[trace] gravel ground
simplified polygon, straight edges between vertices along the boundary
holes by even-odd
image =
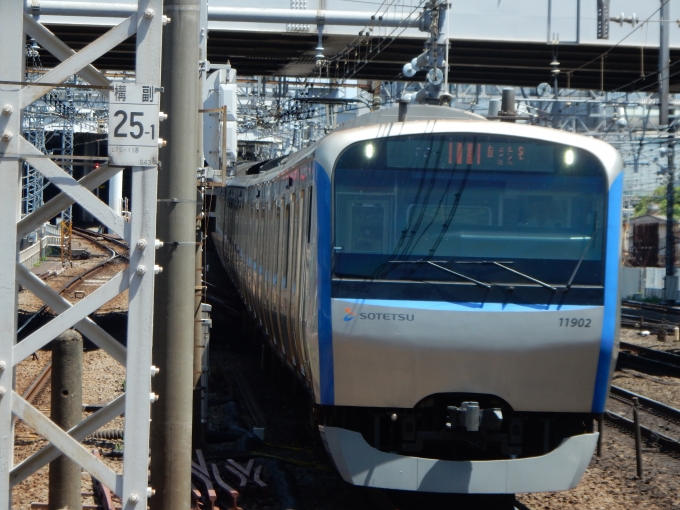
[[[125,376],[125,369],[101,350],[83,352],[83,404],[95,404],[109,401],[122,393]],[[48,502],[48,467],[46,466],[13,488],[13,509],[29,510],[31,502]],[[47,444],[47,441],[36,435],[33,430],[18,419],[15,431],[15,464],[28,457]],[[39,359],[29,357],[16,367],[16,386],[18,393],[22,394],[51,358],[51,351],[39,351]],[[49,382],[34,404],[40,410],[49,416],[50,398],[50,387]],[[84,445],[90,450],[97,448],[107,451],[122,447],[115,442],[96,440],[85,440]],[[115,458],[104,458],[103,462],[118,473],[122,470],[121,462]],[[82,492],[92,492],[91,477],[83,472]],[[124,418],[120,417],[107,425],[106,428],[124,428]],[[93,504],[92,497],[83,498],[83,504]],[[83,413],[83,419],[88,414]]]
[[[260,450],[264,453],[288,459],[285,468],[295,477],[298,494],[307,509],[329,510],[375,508],[375,496],[343,482],[333,469],[323,449],[315,445],[314,436],[305,419],[307,415],[300,389],[296,393],[294,381],[280,368],[269,366],[263,373],[260,368],[261,355],[256,348],[231,342],[224,351],[213,348],[211,363],[228,368],[239,366],[267,416],[267,444],[299,448],[292,450],[266,445]],[[633,508],[658,509],[680,508],[680,462],[660,452],[651,445],[644,448],[645,476],[641,481],[636,476],[634,441],[631,436],[612,427],[606,423],[602,458],[594,457],[581,483],[573,490],[557,493],[520,494],[517,499],[532,509],[584,509],[629,510]],[[245,494],[239,504],[245,510],[272,508],[265,505],[272,502]],[[222,417],[220,406],[211,406],[211,423],[218,424]],[[217,459],[223,451],[223,446],[211,445],[206,450],[207,455]],[[476,508],[474,504],[469,506],[441,503],[441,507],[427,504],[428,510],[436,508]],[[627,409],[612,401],[607,405],[623,412]],[[291,462],[307,462],[310,466],[296,466]],[[643,423],[652,418],[642,413]],[[220,384],[217,379],[212,386]]]
[[[234,398],[244,406],[239,392],[235,390],[234,374],[237,370],[250,387],[267,418],[265,443],[257,448],[256,466],[278,461],[278,468],[294,480],[292,496],[300,501],[307,510],[356,510],[390,508],[383,494],[352,486],[341,480],[328,458],[311,421],[309,404],[303,389],[285,369],[256,343],[242,340],[247,336],[240,320],[221,316],[216,306],[211,341],[211,405],[209,409],[209,428],[218,429],[223,421],[225,399]],[[652,445],[644,445],[645,474],[641,480],[636,477],[634,443],[632,437],[606,424],[602,458],[594,457],[580,485],[571,491],[556,493],[518,495],[518,499],[532,509],[585,509],[627,510],[632,508],[661,509],[680,508],[680,461],[660,452]],[[124,369],[103,352],[96,350],[84,353],[84,403],[108,402],[123,391]],[[680,408],[680,380],[666,377],[654,377],[627,371],[615,375],[616,385]],[[32,501],[47,501],[47,467],[43,469],[13,489],[14,509],[28,509]],[[46,443],[19,421],[16,430],[15,463],[27,457]],[[51,357],[49,352],[41,351],[38,359],[29,358],[17,366],[17,390],[22,393]],[[242,492],[239,504],[244,510],[275,510],[279,502],[275,493]],[[235,454],[232,443],[215,443],[205,447],[206,459],[222,468],[226,458],[235,457],[243,464],[248,460]],[[635,330],[622,330],[622,340],[654,348],[678,349],[678,344],[666,343],[660,345],[655,337],[640,337]],[[460,505],[439,497],[438,504],[432,504],[423,496],[423,503],[412,508],[480,508],[473,505]],[[87,448],[101,447],[106,453],[123,447],[119,442],[86,440]],[[35,403],[39,409],[49,413],[49,386]],[[105,458],[104,462],[120,473],[122,466],[117,458]],[[628,410],[622,403],[610,402],[609,407],[623,414]],[[83,476],[83,492],[92,491],[89,476]],[[118,418],[106,428],[123,428],[123,418]],[[248,426],[253,424],[247,412],[241,411]],[[652,421],[650,426],[661,427],[661,423]]]
[[[643,374],[632,370],[615,373],[613,384],[628,390],[645,396],[676,408],[680,409],[680,382],[679,378]],[[680,342],[659,342],[655,336],[640,336],[638,331],[634,329],[621,329],[620,340],[649,348],[677,353],[680,349]]]
[[[659,341],[656,335],[652,334],[645,336],[639,334],[644,331],[650,331],[645,329],[641,330],[629,328],[621,328],[620,340],[626,342],[646,347],[669,352],[676,354],[680,354],[680,342],[676,342],[670,339],[664,342]]]
[[[531,509],[572,510],[596,510],[667,509],[680,508],[680,461],[673,459],[651,447],[643,448],[643,456],[645,468],[643,479],[637,479],[636,472],[634,442],[633,438],[606,425],[603,446],[603,454],[602,458],[594,457],[584,477],[578,487],[569,491],[550,494],[532,494],[522,495],[517,498]]]
[[[308,412],[301,389],[278,363],[268,364],[268,356],[263,356],[255,344],[237,340],[251,335],[241,331],[238,323],[219,316],[219,308],[215,307],[211,354],[212,374],[216,373],[216,367],[240,367],[267,417],[267,443],[298,447],[302,450],[288,450],[265,445],[263,452],[297,461],[308,462],[311,466],[297,466],[289,462],[284,466],[294,476],[300,498],[308,510],[380,508],[376,495],[343,482],[333,469],[325,452],[315,440],[316,436],[309,425]],[[631,436],[606,423],[602,458],[594,456],[579,486],[569,491],[518,495],[519,500],[531,509],[628,510],[635,508],[662,509],[680,508],[680,461],[660,452],[652,444],[644,447],[645,475],[641,481],[636,476],[634,441]],[[643,374],[617,373],[614,384],[680,408],[679,381],[667,377],[651,378]],[[440,498],[436,505],[424,496],[420,505],[416,504],[412,508],[480,509],[476,504],[461,504],[454,498]],[[246,494],[238,502],[245,510],[269,509],[272,502],[250,497]],[[636,331],[622,330],[621,340],[632,342],[640,338],[640,344],[653,347],[657,337],[639,337]],[[211,408],[211,424],[218,425],[221,417],[219,405]],[[225,287],[229,284],[213,273],[222,273],[220,268],[208,274],[212,281]],[[217,458],[221,453],[222,446],[210,445],[206,451]],[[217,391],[221,380],[216,379],[210,391]],[[618,406],[624,414],[627,409],[612,401],[607,407]],[[218,267],[219,262],[213,260],[210,267]],[[642,413],[643,424],[650,417]],[[302,428],[308,433],[293,432]],[[262,371],[262,358],[266,363]]]
[[[46,281],[49,286],[58,291],[72,279],[110,257],[110,252],[86,239],[76,238],[73,243],[73,249],[87,249],[93,257],[85,260],[73,260],[71,265],[63,270],[59,270],[59,274],[49,276]],[[102,268],[76,287],[75,286],[62,295],[72,304],[80,300],[81,293],[76,294],[75,290],[82,291],[88,295],[104,282],[108,280],[127,267],[127,263],[122,259],[118,259],[112,263]],[[27,290],[20,290],[19,295],[19,311],[25,313],[33,313],[37,311],[43,306],[43,302]],[[101,315],[113,312],[122,312],[127,311],[127,303],[128,299],[126,291],[110,301],[96,311],[94,315]],[[35,266],[32,271],[36,274],[41,275],[40,266]],[[48,315],[54,315],[51,309],[47,309],[44,313]],[[48,262],[60,259],[48,258]],[[51,266],[54,264],[45,264]]]

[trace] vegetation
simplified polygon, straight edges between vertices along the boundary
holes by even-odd
[[[639,217],[647,214],[648,206],[651,204],[656,204],[659,206],[659,210],[658,214],[661,215],[666,216],[666,209],[667,205],[666,194],[666,187],[664,186],[656,188],[652,195],[642,198],[639,203],[635,207],[633,217]],[[675,189],[674,217],[680,219],[680,188]]]

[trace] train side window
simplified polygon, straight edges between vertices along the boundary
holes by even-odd
[[[307,242],[309,245],[311,238],[312,212],[313,196],[313,186],[309,185],[309,194],[307,202],[307,209],[308,213],[307,222]]]
[[[298,287],[298,264],[300,249],[300,234],[302,230],[302,209],[304,205],[304,192],[302,189],[297,195],[294,193],[291,198],[291,201],[294,209],[292,214],[294,218],[293,225],[293,241],[291,249],[291,266],[292,292],[296,294]]]

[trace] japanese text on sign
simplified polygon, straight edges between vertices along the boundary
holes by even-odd
[[[158,136],[159,104],[157,92],[155,86],[130,83],[115,84],[111,97],[109,108],[109,150],[110,164],[117,166],[155,166],[158,161]]]

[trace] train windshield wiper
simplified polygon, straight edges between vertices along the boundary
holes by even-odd
[[[511,262],[504,262],[502,263],[494,261],[456,261],[453,263],[460,264],[486,264],[493,265],[499,267],[524,278],[538,284],[555,292],[557,291],[557,288],[550,285],[546,283],[532,277],[526,274],[513,269],[503,264],[513,263]]]
[[[454,275],[460,278],[474,283],[487,289],[487,290],[491,289],[491,285],[484,283],[462,274],[451,270],[440,265],[439,264],[448,262],[446,261],[416,260],[390,260],[389,263],[392,264],[424,264],[432,266],[437,268],[441,270]]]

